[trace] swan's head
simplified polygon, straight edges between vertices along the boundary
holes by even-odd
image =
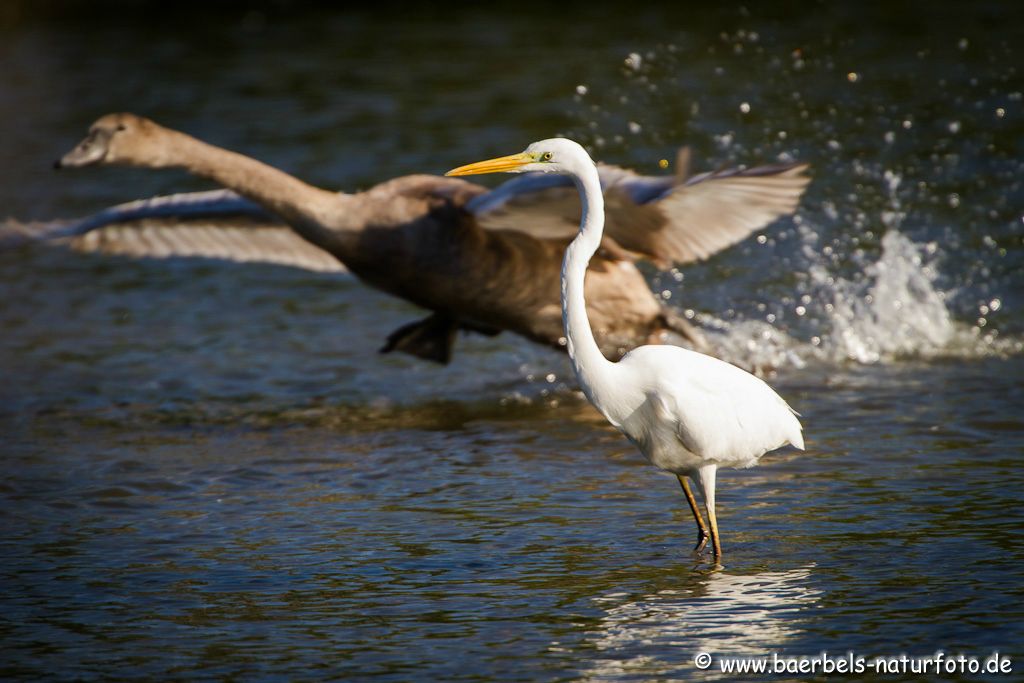
[[[80,167],[95,165],[123,165],[157,167],[164,165],[167,145],[161,144],[159,133],[161,127],[148,119],[129,113],[116,113],[103,116],[90,127],[88,135],[77,145],[55,163],[55,168]]]
[[[587,168],[594,169],[594,163],[584,148],[572,140],[561,138],[554,138],[533,143],[523,152],[462,166],[447,172],[446,176],[457,176],[501,172],[521,173],[526,172],[544,172],[580,176]]]

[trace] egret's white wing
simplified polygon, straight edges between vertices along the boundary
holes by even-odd
[[[598,169],[606,205],[605,234],[621,247],[640,257],[650,258],[662,265],[698,261],[734,244],[772,221],[795,210],[809,179],[803,173],[808,166],[801,164],[765,166],[748,169],[733,169],[697,175],[682,182],[671,176],[642,176],[626,169],[600,164]],[[537,173],[520,176],[470,201],[466,208],[475,215],[479,224],[486,229],[526,232],[540,238],[570,238],[578,229],[581,214],[578,194],[570,179],[562,175]]]
[[[745,466],[764,453],[787,443],[803,448],[801,427],[792,410],[780,396],[763,381],[731,365],[710,356],[664,346],[643,346],[626,355],[624,362],[657,369],[656,381],[652,378],[657,390],[652,393],[659,419],[675,425],[677,437],[687,450],[729,466]]]
[[[79,220],[23,223],[11,219],[0,224],[0,248],[9,248],[32,242],[55,241],[82,252],[111,254],[139,258],[189,257],[231,261],[269,263],[322,272],[345,271],[344,266],[331,255],[306,241],[254,203],[228,190],[217,190],[155,197],[115,206]]]

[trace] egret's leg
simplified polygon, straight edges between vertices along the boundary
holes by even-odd
[[[696,546],[693,552],[699,552],[704,549],[709,538],[709,533],[700,512],[698,505],[689,485],[688,478],[682,475],[676,475],[679,481],[697,525],[698,529],[698,537]]]
[[[714,557],[719,559],[722,554],[715,505],[715,489],[717,465],[709,464],[699,468],[696,480],[701,489],[708,515],[708,520],[710,527]]]

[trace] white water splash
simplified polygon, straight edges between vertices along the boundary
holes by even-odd
[[[819,262],[808,268],[812,286],[832,293],[832,303],[826,307],[830,328],[824,348],[833,359],[844,358],[863,363],[874,363],[901,355],[930,354],[947,345],[954,335],[954,324],[946,304],[946,294],[936,287],[938,272],[934,265],[936,243],[916,244],[898,231],[905,216],[898,191],[902,177],[888,170],[883,177],[889,200],[889,209],[882,212],[880,218],[887,231],[881,239],[881,258],[865,267],[862,277],[852,280],[834,280]]]
[[[1000,338],[994,331],[986,331],[955,320],[948,306],[951,293],[939,288],[938,248],[935,243],[916,243],[896,229],[890,229],[881,239],[879,257],[849,278],[834,277],[820,260],[809,267],[807,318],[814,322],[808,339],[801,340],[766,322],[757,320],[725,321],[710,315],[699,315],[698,320],[711,339],[718,356],[754,371],[787,366],[801,367],[811,360],[870,364],[892,361],[902,357],[978,357],[997,354],[1016,354],[1024,350],[1024,340]]]
[[[758,374],[764,374],[771,369],[784,366],[803,367],[809,359],[817,355],[817,349],[792,337],[785,332],[763,321],[753,320],[734,321],[728,322],[708,314],[699,314],[697,318],[715,356]]]
[[[808,263],[805,281],[798,294],[799,304],[791,309],[797,314],[784,322],[789,311],[779,310],[764,321],[748,320],[727,322],[708,315],[697,316],[704,328],[712,331],[718,356],[756,372],[783,366],[802,366],[811,360],[870,364],[889,362],[902,357],[975,357],[1012,354],[1024,352],[1024,339],[1000,338],[997,331],[957,321],[948,306],[956,290],[945,291],[939,286],[942,253],[937,242],[917,243],[899,231],[906,215],[898,192],[903,178],[890,170],[879,174],[887,196],[887,207],[877,216],[883,232],[877,259],[871,262],[858,247],[850,256],[861,267],[844,278],[834,274],[831,269],[840,267],[835,257],[836,245],[819,246],[819,231],[798,220],[798,230],[803,236],[803,254]],[[840,220],[840,216],[825,206],[827,220]],[[853,227],[870,235],[871,224],[861,224]],[[788,333],[771,323],[780,324]],[[794,334],[807,337],[800,341]]]
[[[824,351],[833,359],[845,358],[863,363],[873,363],[903,355],[931,355],[946,347],[955,335],[954,323],[946,305],[946,294],[936,288],[937,271],[925,261],[926,255],[934,254],[935,244],[918,245],[894,229],[883,236],[881,243],[882,249],[880,260],[867,266],[861,281],[841,280],[834,281],[832,303],[827,308],[831,329],[822,345]],[[825,287],[833,280],[822,266],[814,266],[809,271],[813,284]]]

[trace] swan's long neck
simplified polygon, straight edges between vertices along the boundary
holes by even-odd
[[[165,165],[183,168],[194,174],[207,178],[252,200],[280,217],[301,235],[315,244],[334,251],[350,249],[355,239],[354,233],[360,226],[348,223],[346,217],[354,213],[346,210],[346,204],[354,199],[349,196],[317,188],[262,162],[243,155],[208,144],[182,133],[164,129],[166,149]]]
[[[591,401],[597,404],[596,395],[600,386],[606,382],[614,364],[607,360],[601,352],[592,332],[587,312],[585,298],[585,277],[588,264],[600,245],[604,226],[604,203],[596,167],[589,163],[579,174],[572,176],[581,196],[582,204],[582,219],[579,233],[566,250],[562,268],[562,306],[568,353],[581,386]]]

